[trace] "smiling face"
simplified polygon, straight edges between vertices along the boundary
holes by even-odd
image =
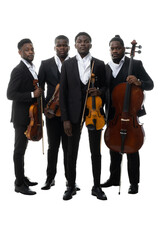
[[[75,47],[82,58],[86,56],[89,52],[90,48],[91,50],[92,45],[88,36],[84,35],[79,35],[81,36],[78,36],[75,43]]]
[[[19,51],[19,53],[23,59],[24,59],[30,63],[32,62],[34,58],[34,53],[35,55],[34,50],[34,48],[32,43],[25,43],[21,48]]]
[[[121,62],[120,61],[123,57],[125,53],[125,49],[121,44],[119,41],[112,41],[110,44],[110,51],[113,62],[117,63]]]

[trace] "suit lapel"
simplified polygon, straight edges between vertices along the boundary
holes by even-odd
[[[79,72],[78,65],[77,61],[76,56],[73,58],[73,62],[74,68],[73,66],[74,72],[74,73],[78,82],[82,81],[80,80],[80,76]]]
[[[22,68],[26,73],[27,74],[29,79],[33,82],[34,77],[33,76],[26,65],[21,61],[20,64]]]
[[[53,76],[57,76],[56,80],[57,79],[61,78],[60,77],[60,72],[59,72],[54,56],[51,60],[51,69]]]

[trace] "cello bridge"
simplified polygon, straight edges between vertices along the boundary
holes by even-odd
[[[130,120],[131,119],[127,119],[121,118],[121,121],[125,122],[129,122]]]

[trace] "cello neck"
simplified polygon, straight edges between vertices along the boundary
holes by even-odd
[[[124,113],[128,113],[129,111],[130,103],[131,87],[132,85],[128,83],[127,84],[125,94],[123,106],[123,111]],[[130,59],[128,71],[128,76],[132,74],[133,66],[133,59],[135,54],[135,50],[137,42],[134,40],[131,42],[132,46],[130,55]]]

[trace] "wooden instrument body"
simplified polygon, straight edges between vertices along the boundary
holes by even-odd
[[[25,133],[24,133],[28,139],[34,141],[39,141],[42,137],[43,139],[43,127],[42,110],[43,110],[42,105],[42,96],[38,97],[36,102],[30,106],[29,111],[30,122]],[[33,82],[33,84],[35,87],[35,89],[38,88],[38,81],[36,78]]]
[[[88,97],[87,102],[87,109],[89,109],[89,113],[86,117],[86,126],[91,130],[99,130],[103,128],[105,124],[104,114],[103,116],[100,111],[102,107],[102,99],[98,96],[90,97],[92,96]]]
[[[48,103],[47,106],[47,113],[51,114],[53,118],[55,116],[60,117],[61,115],[60,107],[59,102],[59,96],[60,84],[57,84],[55,91],[52,97]]]
[[[144,97],[144,96],[143,92],[141,88],[134,85],[131,86],[130,99],[130,104],[129,111],[125,113],[124,111],[123,113],[123,106],[125,95],[127,84],[128,83],[123,83],[119,84],[114,88],[112,93],[113,107],[115,107],[116,112],[115,113],[114,119],[110,121],[105,133],[104,137],[106,145],[112,150],[118,152],[122,152],[121,146],[122,142],[121,131],[124,131],[125,137],[125,142],[123,150],[123,153],[133,153],[139,150],[143,144],[144,140],[144,130],[142,124],[140,124],[137,115],[138,110],[141,108]]]

